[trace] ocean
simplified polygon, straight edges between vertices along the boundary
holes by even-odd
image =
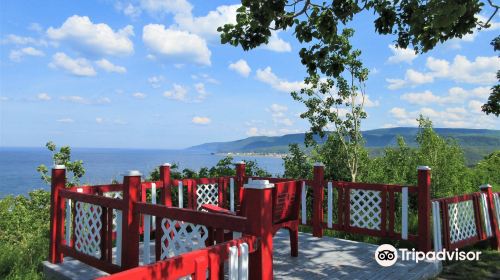
[[[139,170],[142,174],[147,175],[156,167],[165,162],[179,164],[179,170],[186,168],[198,170],[202,167],[212,167],[225,156],[206,153],[198,153],[179,150],[129,149],[81,148],[72,148],[72,160],[83,160],[86,173],[81,182],[87,184],[106,184],[115,179],[121,182],[125,171],[130,170]],[[34,189],[41,189],[49,190],[49,186],[42,181],[36,169],[38,165],[44,164],[50,168],[52,164],[52,153],[45,148],[12,148],[0,147],[0,198],[10,194],[14,195],[25,194]],[[256,160],[260,166],[273,174],[283,174],[284,170],[282,158],[273,157],[249,156],[234,156],[234,162],[245,160]]]

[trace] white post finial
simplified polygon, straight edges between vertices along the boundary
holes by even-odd
[[[251,189],[263,189],[274,188],[274,184],[270,183],[269,184],[269,180],[253,180],[247,184],[244,185],[244,188]]]
[[[480,186],[480,189],[484,189],[491,188],[493,187],[489,184],[484,184]]]
[[[171,167],[171,164],[169,163],[163,163],[162,166],[167,167]]]
[[[130,170],[126,172],[125,175],[126,176],[141,176],[143,175],[139,172],[141,171],[135,170]]]
[[[418,166],[417,170],[430,170],[432,169],[428,166]]]
[[[314,167],[324,167],[324,164],[321,162],[316,162],[314,165]]]
[[[238,164],[245,164],[245,162],[243,160],[237,163]]]
[[[54,164],[53,167],[53,169],[66,169],[65,165],[60,165]]]

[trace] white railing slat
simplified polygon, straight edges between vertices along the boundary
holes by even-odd
[[[152,193],[151,198],[151,203],[153,204],[157,204],[157,196],[156,187],[156,183],[152,183],[151,192]],[[156,228],[156,216],[152,216],[151,226],[152,230],[155,230]]]
[[[487,197],[485,193],[481,193],[481,202],[483,214],[484,224],[485,224],[487,237],[491,237],[492,235],[490,220],[488,209],[487,201]]]
[[[305,182],[305,181],[302,182],[301,201],[301,219],[302,224],[306,224],[307,222],[307,186]]]
[[[402,190],[402,222],[401,220],[402,228],[401,235],[403,240],[407,240],[408,238],[408,187],[403,187]]]
[[[143,261],[144,265],[152,263],[150,261],[150,238],[151,220],[151,216],[149,215],[144,215],[144,230],[143,249]]]
[[[122,211],[120,210],[116,210],[116,264],[120,266],[121,266],[121,260],[122,242]]]
[[[239,271],[238,272],[239,280],[248,280],[249,270],[248,262],[249,260],[249,248],[247,243],[243,243],[239,245],[240,252],[240,256],[238,260],[238,267]]]
[[[230,211],[234,212],[234,178],[230,178]]]
[[[229,249],[229,280],[238,280],[238,248],[235,246],[231,246]]]
[[[183,208],[183,185],[182,181],[179,181],[178,186],[178,196],[179,208]]]
[[[71,238],[71,227],[72,223],[71,218],[71,203],[72,203],[71,199],[66,199],[66,217],[65,221],[66,225],[65,233],[66,245],[69,246],[70,246]]]

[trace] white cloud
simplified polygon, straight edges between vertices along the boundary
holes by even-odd
[[[184,87],[178,84],[174,84],[172,90],[166,91],[163,94],[164,97],[175,100],[181,101],[185,101],[187,100],[187,96],[188,90]]]
[[[148,82],[150,83],[153,88],[159,88],[163,82],[164,81],[164,77],[160,75],[158,76],[153,76],[148,78]]]
[[[495,21],[494,17],[490,22],[490,27],[486,29],[482,29],[480,30],[476,29],[471,33],[465,35],[461,38],[455,38],[447,41],[446,43],[450,49],[461,49],[461,43],[469,43],[474,42],[477,37],[477,36],[480,31],[482,32],[495,31],[500,29],[500,22]],[[489,15],[486,17],[482,15],[478,14],[474,16],[480,21],[484,23],[488,20],[489,16]]]
[[[279,37],[279,32],[277,31],[272,31],[270,39],[269,37],[269,42],[265,45],[262,46],[262,48],[276,52],[291,52],[292,48],[290,44]]]
[[[214,39],[219,38],[219,33],[217,32],[217,28],[222,26],[225,24],[232,24],[236,23],[236,10],[241,6],[238,4],[236,5],[224,5],[218,6],[215,10],[211,11],[210,10],[206,16],[197,17],[193,17],[190,10],[187,13],[187,9],[184,9],[184,12],[177,13],[174,18],[177,24],[179,29],[188,31],[192,33],[196,34],[206,39]]]
[[[427,107],[423,107],[415,111],[408,112],[404,108],[396,107],[391,109],[389,114],[396,119],[395,124],[391,124],[389,125],[406,126],[418,126],[418,122],[416,120],[420,114],[431,119],[436,127],[485,128],[495,128],[497,121],[495,116],[487,116],[480,112],[480,108],[481,102],[477,101],[471,101],[468,105],[469,109],[465,109],[464,107],[447,107],[443,110],[438,110]]]
[[[424,73],[419,72],[412,69],[408,69],[405,74],[405,76],[404,80],[400,79],[386,79],[386,80],[389,84],[388,88],[392,90],[399,89],[405,87],[414,87],[418,85],[429,83],[433,82],[434,79],[432,75]]]
[[[406,87],[414,87],[422,84],[431,83],[437,78],[448,79],[458,83],[465,83],[483,85],[488,85],[496,82],[496,72],[500,67],[500,58],[496,56],[486,57],[477,56],[473,61],[468,60],[465,56],[460,55],[456,55],[452,62],[442,59],[438,59],[431,57],[427,58],[426,65],[428,72],[421,72],[411,69],[406,70],[405,79],[385,79],[389,83],[388,88],[391,89],[398,89]]]
[[[205,86],[203,83],[196,83],[195,85],[195,89],[198,94],[194,101],[196,102],[200,102],[204,100],[208,94],[206,91]]]
[[[16,62],[20,62],[24,56],[36,56],[40,57],[45,55],[45,53],[43,51],[36,49],[32,47],[26,47],[24,48],[15,50],[11,50],[10,54],[9,55],[9,59]]]
[[[138,99],[142,99],[146,98],[147,95],[141,92],[136,92],[132,94],[132,96]]]
[[[71,96],[62,96],[61,95],[60,100],[74,103],[83,104],[90,104],[90,101],[80,96],[76,96],[75,95]]]
[[[152,50],[155,54],[167,57],[186,60],[190,60],[201,65],[211,65],[210,56],[211,58],[211,52],[208,48],[205,40],[199,36],[186,31],[176,30],[171,28],[167,28],[163,25],[157,24],[149,24],[143,27],[143,40],[146,46]]]
[[[271,114],[274,123],[277,125],[291,126],[293,125],[293,121],[288,117],[287,118],[286,112],[288,111],[288,107],[283,105],[276,104],[272,104],[268,109],[268,110]]]
[[[235,71],[244,77],[248,77],[251,71],[251,69],[247,62],[245,60],[241,59],[234,63],[231,63],[228,68]]]
[[[129,37],[134,36],[133,28],[130,24],[115,32],[111,27],[106,24],[102,23],[95,24],[86,16],[73,15],[67,19],[59,28],[50,27],[47,31],[47,36],[51,39],[57,41],[67,41],[74,49],[87,53],[103,55],[128,55],[132,53],[134,49],[133,44]]]
[[[302,132],[298,129],[289,129],[285,128],[277,129],[269,129],[253,127],[251,127],[247,130],[246,135],[249,136],[279,136],[287,134],[297,133]]]
[[[43,30],[42,26],[38,23],[34,22],[35,23],[31,23],[28,27],[28,29],[32,31],[39,32],[43,31]]]
[[[49,65],[51,68],[58,69],[62,69],[74,75],[79,76],[95,76],[96,72],[88,60],[81,58],[73,59],[68,56],[65,53],[59,52],[55,54],[54,53],[52,61]]]
[[[120,125],[125,125],[129,123],[121,119],[116,119],[112,122],[115,124]]]
[[[32,37],[28,37],[20,36],[14,34],[10,34],[0,41],[1,44],[5,44],[24,45],[29,45],[44,46],[48,46],[48,44],[45,40],[41,39],[36,39]]]
[[[52,98],[46,93],[39,93],[36,98],[38,99],[36,100],[46,101],[50,101]]]
[[[453,103],[460,103],[464,104],[468,98],[480,98],[485,101],[488,97],[490,92],[491,91],[489,87],[478,87],[468,90],[466,90],[460,87],[453,87],[448,90],[447,95],[437,95],[432,92],[428,90],[422,92],[408,93],[402,95],[401,99],[413,104],[421,105],[434,104],[447,105]]]
[[[204,117],[196,116],[192,118],[192,123],[203,125],[207,125],[208,124],[211,122],[211,119],[207,117]]]
[[[287,92],[298,91],[305,86],[304,81],[300,81],[291,82],[280,78],[275,75],[272,71],[271,67],[267,66],[264,70],[260,69],[256,70],[256,78],[260,81],[270,85],[273,88],[279,91]]]
[[[145,10],[149,13],[153,15],[157,15],[162,16],[169,13],[174,14],[190,14],[193,7],[187,0],[140,0],[140,7]]]
[[[103,118],[99,117],[96,117],[95,119],[96,123],[100,124],[104,122]]]
[[[76,95],[73,95],[69,96],[61,96],[59,99],[62,101],[80,104],[87,105],[97,104],[98,105],[109,104],[111,103],[111,99],[107,97],[102,97],[94,99],[91,99],[85,98],[81,96]]]
[[[410,49],[397,48],[395,45],[390,45],[387,47],[389,47],[393,55],[388,58],[387,62],[390,63],[395,64],[404,62],[405,63],[411,64],[413,60],[417,58],[417,55],[414,50]]]
[[[365,94],[364,103],[364,107],[369,108],[374,107],[378,107],[380,104],[379,100],[374,100],[376,101],[371,100],[368,94]],[[359,104],[361,103],[362,99],[361,95],[359,93],[356,97],[356,103]]]
[[[119,11],[123,12],[124,15],[128,16],[133,19],[137,19],[141,14],[142,13],[142,9],[138,6],[136,6],[131,3],[126,3],[118,1],[115,4],[115,8]]]
[[[97,61],[96,62],[96,63],[99,67],[103,69],[107,72],[124,73],[127,71],[125,67],[121,66],[115,65],[108,60],[106,59],[102,59]]]
[[[74,123],[74,120],[70,118],[60,118],[62,119],[58,119],[57,122],[64,123]]]

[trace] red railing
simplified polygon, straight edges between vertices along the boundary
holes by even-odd
[[[499,250],[500,230],[499,226],[500,212],[498,198],[492,191],[490,185],[482,185],[481,192],[432,200],[433,210],[433,221],[435,229],[434,236],[434,247],[438,250],[445,249],[452,250],[474,244],[480,241],[489,240],[492,247]]]
[[[241,238],[229,241],[202,249],[182,254],[178,256],[149,265],[139,267],[109,276],[98,279],[114,280],[125,279],[178,279],[189,275],[193,279],[203,280],[207,279],[207,270],[208,272],[208,279],[223,279],[223,273],[224,261],[229,258],[229,252],[231,247],[238,247],[242,244],[248,244],[248,253],[252,254],[256,251],[258,247],[256,238],[252,236],[246,236]]]
[[[184,273],[203,278],[198,272],[207,269],[222,277],[217,268],[227,256],[227,248],[244,240],[253,243],[259,242],[259,250],[251,251],[252,279],[272,279],[272,245],[274,200],[271,189],[245,189],[245,205],[239,203],[243,196],[243,185],[251,180],[268,180],[272,183],[280,184],[293,179],[246,176],[244,162],[236,165],[236,177],[171,180],[169,164],[160,167],[160,180],[155,182],[141,182],[140,175],[130,174],[124,177],[123,184],[88,186],[65,188],[65,169],[56,167],[52,171],[50,246],[49,258],[52,263],[63,262],[63,256],[70,256],[109,273],[124,272],[111,277],[130,276],[144,274],[146,280],[156,275],[175,277]],[[500,236],[498,224],[500,199],[488,188],[484,188],[483,192],[457,197],[434,200],[431,207],[430,190],[430,167],[419,168],[417,186],[357,183],[324,180],[324,166],[316,165],[312,180],[293,180],[295,185],[302,184],[300,212],[302,224],[312,227],[313,235],[320,238],[326,229],[414,242],[420,251],[431,251],[431,221],[437,233],[441,226],[443,234],[434,235],[435,249],[441,248],[440,241],[448,249],[457,248],[483,240],[491,240],[493,246],[500,249],[498,243]],[[195,248],[192,252],[173,257],[164,254],[174,234],[173,230],[182,228],[187,223],[203,226],[208,236],[203,241],[208,248]],[[458,240],[451,237],[453,233],[449,209],[458,203],[471,201],[475,233]],[[156,263],[139,268],[139,246],[141,238],[146,242],[153,237]],[[232,215],[207,213],[198,211],[202,204],[215,204],[243,214],[242,218]],[[418,231],[410,234],[408,217],[411,210],[418,213]],[[83,249],[80,230],[91,236],[89,240],[98,242],[98,248]],[[244,233],[243,239],[233,240],[225,243],[229,231]],[[81,229],[76,219],[90,219],[92,223]],[[113,255],[113,243],[121,244],[121,251]],[[121,193],[121,198],[108,197],[111,193]],[[431,219],[431,209],[436,213],[436,205],[440,212]],[[187,201],[187,209],[182,209],[171,206],[184,206]],[[254,211],[254,209],[268,209],[264,211]],[[147,199],[149,191],[152,199]]]

